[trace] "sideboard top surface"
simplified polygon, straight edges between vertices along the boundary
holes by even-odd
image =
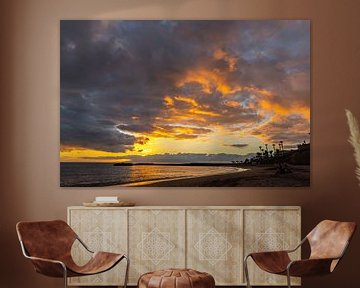
[[[75,206],[69,206],[68,209],[124,209],[128,209],[135,210],[137,209],[142,210],[147,209],[151,210],[152,209],[177,210],[198,209],[200,210],[205,209],[211,209],[230,210],[235,209],[233,210],[244,209],[248,210],[267,209],[271,209],[294,210],[301,210],[301,206],[144,206],[122,207],[95,207]]]

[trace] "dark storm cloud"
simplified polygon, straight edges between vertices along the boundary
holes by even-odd
[[[310,137],[309,132],[309,127],[306,120],[301,117],[302,116],[296,115],[298,116],[284,117],[279,117],[273,121],[264,124],[261,128],[255,129],[252,132],[253,135],[259,135],[265,137],[265,142],[272,143],[278,143],[283,140],[285,146],[289,147],[289,145],[292,146],[295,144],[301,144],[304,140],[309,143]]]
[[[63,91],[63,99],[61,107],[61,144],[65,146],[81,148],[85,148],[113,152],[124,151],[130,147],[131,147],[135,140],[135,137],[122,133],[114,126],[114,122],[107,119],[97,118],[96,108],[91,101],[79,93],[73,92],[67,92]],[[71,100],[71,105],[66,105],[70,98]]]
[[[131,124],[129,125],[125,124],[121,124],[116,126],[120,131],[133,132],[141,133],[151,131],[155,128],[150,124],[144,123],[142,124]]]
[[[272,91],[276,98],[274,100],[278,103],[288,106],[295,101],[300,102],[305,105],[309,106],[310,100],[310,21],[242,21],[238,22],[238,31],[240,31],[240,37],[232,37],[228,45],[233,53],[238,56],[238,65],[239,69],[234,73],[230,74],[228,79],[232,83],[239,83],[239,79],[242,85],[252,85]]]
[[[116,152],[124,151],[136,143],[136,138],[128,133],[150,133],[156,131],[156,122],[163,121],[168,125],[176,111],[187,114],[180,124],[205,126],[238,124],[261,120],[255,108],[243,105],[247,102],[254,104],[257,100],[249,100],[252,96],[247,92],[238,93],[232,96],[243,104],[237,107],[229,107],[221,98],[221,93],[212,86],[210,94],[205,93],[201,85],[191,82],[180,87],[177,82],[185,76],[187,72],[202,69],[209,71],[220,71],[218,76],[231,86],[253,86],[269,89],[274,93],[273,100],[286,106],[298,101],[308,106],[309,100],[309,55],[309,22],[283,21],[73,21],[63,20],[61,26],[61,144],[70,147],[79,147]],[[179,95],[192,96],[198,103],[197,112],[187,103],[178,101],[172,111],[164,104],[164,95]],[[220,57],[213,59],[217,48],[236,59],[236,70],[228,71],[232,58]],[[199,135],[210,131],[196,130],[193,134],[177,133],[180,138],[195,138]],[[199,116],[193,119],[191,115]]]
[[[224,144],[224,146],[232,147],[237,148],[244,148],[249,146],[249,144],[242,143],[240,144]]]

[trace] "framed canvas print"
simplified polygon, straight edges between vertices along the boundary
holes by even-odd
[[[113,20],[109,21],[91,20],[61,20],[60,27],[60,183],[61,187],[92,186],[245,186],[286,187],[310,185],[310,20],[304,20],[145,20]]]

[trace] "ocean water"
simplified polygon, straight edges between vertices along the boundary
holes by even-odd
[[[120,166],[115,166],[111,163],[76,163],[62,162],[60,165],[60,187],[75,187],[106,186],[134,183],[148,181],[194,177],[219,174],[235,172],[239,171],[239,168],[233,167],[211,166],[182,166],[148,165]]]

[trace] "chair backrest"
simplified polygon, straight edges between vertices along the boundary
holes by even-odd
[[[43,258],[60,260],[69,257],[71,252],[71,248],[77,236],[67,223],[61,220],[55,220],[53,221],[27,222],[21,222],[17,223],[16,228],[19,240],[22,241],[27,252],[31,256]]]
[[[342,256],[355,231],[356,227],[356,223],[352,222],[341,222],[328,220],[324,220],[317,225],[307,236],[310,245],[311,251],[310,259],[317,258],[336,258]]]

